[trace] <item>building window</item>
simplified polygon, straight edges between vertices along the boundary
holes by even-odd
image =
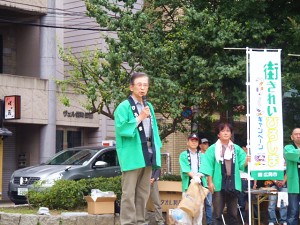
[[[63,129],[61,130],[56,130],[56,152],[58,152],[66,148],[68,148],[80,146],[82,145],[82,132],[77,130],[73,130]]]
[[[64,146],[63,148],[63,135],[64,131],[62,130],[56,130],[56,152],[58,152],[62,150],[63,150]]]
[[[67,131],[67,138],[68,148],[72,147],[76,147],[81,145],[81,131]]]

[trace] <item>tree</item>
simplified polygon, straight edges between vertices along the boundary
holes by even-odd
[[[248,46],[255,48],[274,48],[299,49],[298,44],[287,42],[296,39],[296,21],[300,21],[297,12],[300,4],[295,1],[274,0],[270,1],[240,1],[224,0],[220,1],[192,0],[147,0],[141,10],[136,10],[134,6],[137,1],[131,0],[118,1],[102,0],[85,0],[89,16],[94,17],[102,28],[104,27],[116,34],[118,38],[106,35],[107,50],[87,53],[83,58],[76,59],[72,54],[62,53],[63,59],[71,64],[75,69],[68,79],[59,83],[73,86],[78,93],[85,94],[88,98],[86,108],[93,112],[101,113],[113,119],[113,108],[128,95],[128,86],[130,74],[134,71],[142,70],[147,72],[151,79],[151,87],[148,97],[155,106],[155,110],[163,116],[165,123],[160,123],[161,137],[164,138],[177,130],[183,131],[187,129],[187,121],[182,113],[184,108],[199,108],[195,121],[201,125],[213,120],[212,114],[216,111],[223,115],[222,119],[233,121],[234,116],[245,113],[246,100],[245,95],[246,89],[245,82],[246,72],[245,51],[232,51],[224,50],[225,47],[244,48]],[[288,78],[283,80],[291,81],[298,71],[285,52],[283,60]]]

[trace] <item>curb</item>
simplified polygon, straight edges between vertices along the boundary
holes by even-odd
[[[83,225],[81,224],[90,225],[102,224],[111,225],[120,225],[119,214],[92,215],[75,215],[77,216],[72,215],[68,216],[64,215],[52,216],[44,215],[24,214],[10,213],[6,213],[0,212],[0,224],[3,225]]]

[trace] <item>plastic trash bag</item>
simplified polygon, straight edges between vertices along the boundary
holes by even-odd
[[[37,213],[39,215],[50,215],[49,208],[45,207],[40,207]]]
[[[192,219],[186,212],[179,208],[175,208],[175,209],[170,210],[169,216],[170,216],[172,221],[173,221],[175,225],[191,225],[192,223]]]
[[[91,196],[94,201],[99,197],[113,197],[115,196],[114,192],[110,191],[104,192],[98,189],[91,189]]]

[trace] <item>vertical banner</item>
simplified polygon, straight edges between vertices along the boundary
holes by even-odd
[[[281,50],[263,50],[257,51],[250,49],[246,52],[249,54],[249,92],[248,106],[250,107],[250,139],[251,161],[251,176],[256,180],[283,180],[284,176],[283,141],[282,108],[281,74]]]

